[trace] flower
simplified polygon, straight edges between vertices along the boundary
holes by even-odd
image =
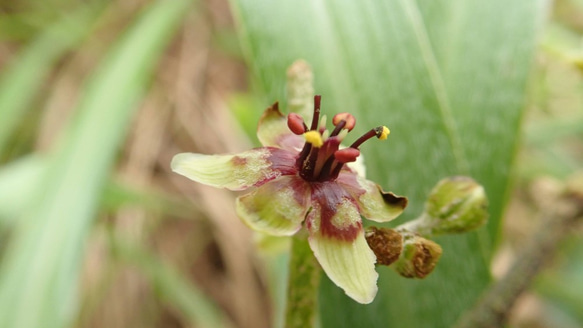
[[[308,230],[308,242],[322,268],[333,282],[344,290],[347,295],[361,303],[371,303],[376,294],[378,274],[375,270],[376,256],[367,244],[362,225],[361,216],[377,222],[387,222],[397,217],[407,205],[407,199],[382,190],[378,185],[364,178],[363,171],[358,166],[360,144],[373,137],[385,140],[390,131],[383,126],[372,129],[356,140],[351,146],[345,148],[339,145],[356,124],[355,117],[348,113],[341,113],[334,116],[332,122],[335,128],[331,132],[326,129],[325,116],[320,120],[320,106],[321,96],[315,96],[312,122],[309,128],[299,114],[291,113],[286,117],[279,111],[277,102],[267,109],[260,120],[257,135],[264,147],[256,148],[234,155],[207,155],[188,153],[177,154],[171,164],[173,171],[203,184],[235,190],[242,190],[252,187],[256,187],[252,192],[236,199],[236,207],[239,217],[252,229],[272,235],[291,236],[304,227]]]

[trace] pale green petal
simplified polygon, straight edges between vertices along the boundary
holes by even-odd
[[[257,137],[263,146],[277,146],[282,135],[291,133],[287,126],[287,119],[279,110],[277,102],[265,110],[259,122],[257,130]]]
[[[355,240],[351,241],[342,240],[324,236],[319,233],[310,234],[309,241],[311,247],[317,259],[328,276],[333,282],[344,290],[347,295],[359,303],[366,304],[371,303],[375,298],[377,291],[377,284],[378,275],[375,269],[376,257],[368,245],[364,236],[362,229]]]
[[[296,176],[283,176],[283,177],[267,183],[249,194],[242,196],[237,199],[236,206],[237,213],[242,220],[251,228],[258,231],[278,236],[287,236],[295,234],[301,227],[309,207],[309,198],[310,194],[309,187],[302,179]]]
[[[401,214],[407,205],[407,198],[399,196],[389,192],[384,192],[379,185],[360,176],[355,176],[343,175],[337,180],[351,195],[358,203],[361,215],[370,220],[378,222],[387,222],[393,220]]]
[[[278,177],[282,174],[279,170],[272,169],[272,164],[269,159],[273,152],[266,148],[257,148],[245,152],[234,155],[207,155],[192,153],[183,153],[175,155],[171,163],[171,167],[173,171],[186,177],[194,181],[211,186],[233,190],[242,190],[266,181],[272,180]]]
[[[257,130],[257,136],[262,145],[266,147],[278,147],[290,150],[299,150],[303,145],[304,141],[302,137],[293,134],[289,129],[287,125],[287,118],[279,110],[277,102],[265,110],[259,122]]]

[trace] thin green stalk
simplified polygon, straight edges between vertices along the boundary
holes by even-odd
[[[299,237],[294,237],[292,240],[287,297],[287,303],[285,323],[285,328],[300,327],[314,327],[315,321],[315,314],[317,311],[317,297],[321,271],[318,263],[312,252],[306,239]]]

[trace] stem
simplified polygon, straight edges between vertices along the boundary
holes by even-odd
[[[460,319],[456,328],[480,328],[503,327],[516,300],[529,286],[538,272],[543,268],[544,264],[554,257],[560,242],[567,236],[576,222],[583,220],[583,199],[562,199],[557,203],[555,208],[545,215],[537,230],[527,242],[521,252],[516,256],[516,260],[506,274],[489,288],[478,303]]]
[[[395,230],[400,231],[407,231],[411,232],[416,233],[424,237],[429,238],[433,236],[431,232],[434,227],[433,223],[426,213],[423,213],[421,216],[413,220],[404,223],[396,227]]]
[[[315,321],[315,314],[317,310],[317,296],[321,270],[312,252],[306,239],[297,236],[292,238],[291,256],[289,268],[289,275],[287,295],[287,303],[285,325],[286,328],[302,327],[314,327]]]

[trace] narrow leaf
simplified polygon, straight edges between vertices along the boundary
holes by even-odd
[[[64,18],[53,25],[48,27],[46,31],[14,57],[14,60],[7,64],[6,70],[0,74],[0,128],[0,155],[5,148],[10,135],[16,127],[19,121],[25,117],[29,105],[45,80],[52,66],[66,51],[70,49],[88,33],[94,21],[95,8],[84,7],[65,16]]]
[[[115,241],[115,245],[116,249],[125,261],[138,267],[142,273],[144,273],[152,285],[164,300],[172,307],[178,309],[189,326],[213,328],[216,327],[233,327],[232,323],[228,321],[228,316],[221,311],[196,285],[189,281],[177,270],[169,264],[138,245],[131,245],[121,241]]]
[[[154,2],[148,6],[108,56],[90,81],[75,116],[50,161],[42,181],[38,186],[36,200],[14,231],[12,242],[6,251],[0,274],[0,327],[64,327],[71,323],[77,310],[76,293],[84,243],[95,215],[100,194],[113,163],[116,151],[122,141],[137,99],[143,91],[158,58],[189,7],[190,1],[186,0]]]

